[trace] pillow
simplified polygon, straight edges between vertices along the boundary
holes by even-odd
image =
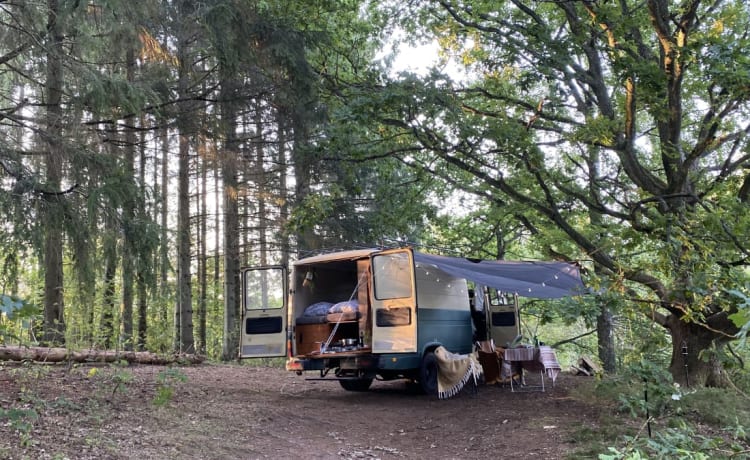
[[[334,305],[330,302],[320,301],[322,302],[317,302],[310,305],[304,310],[303,316],[312,316],[310,317],[325,315],[329,312],[330,308]]]
[[[331,306],[328,313],[337,313],[358,312],[358,306],[359,308],[358,300],[354,299],[336,303]]]

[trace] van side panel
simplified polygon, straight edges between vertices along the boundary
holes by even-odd
[[[467,283],[465,279],[454,277],[432,266],[417,264],[416,268],[418,344],[419,350],[424,350],[428,345],[436,343],[455,353],[470,353],[472,349],[472,326]]]
[[[472,339],[473,335],[470,312],[466,310],[453,310],[420,308],[418,312],[418,345],[420,350],[424,350],[430,343],[437,343],[454,353],[466,354],[472,351],[473,344]]]

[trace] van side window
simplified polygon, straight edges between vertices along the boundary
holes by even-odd
[[[374,294],[376,299],[381,300],[403,298],[411,297],[412,291],[411,281],[412,277],[411,269],[407,253],[399,253],[385,254],[376,256],[372,259],[373,263],[373,272]]]

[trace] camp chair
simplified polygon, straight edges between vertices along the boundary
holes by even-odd
[[[478,360],[482,367],[484,375],[485,384],[489,385],[502,382],[501,373],[501,361],[496,351],[492,340],[488,340],[486,341],[481,341],[476,344]]]

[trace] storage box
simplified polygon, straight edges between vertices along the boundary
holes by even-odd
[[[296,353],[299,355],[304,354],[308,354],[314,351],[319,352],[321,343],[325,343],[331,331],[330,323],[322,323],[320,324],[309,324],[297,325],[295,330],[296,342]]]

